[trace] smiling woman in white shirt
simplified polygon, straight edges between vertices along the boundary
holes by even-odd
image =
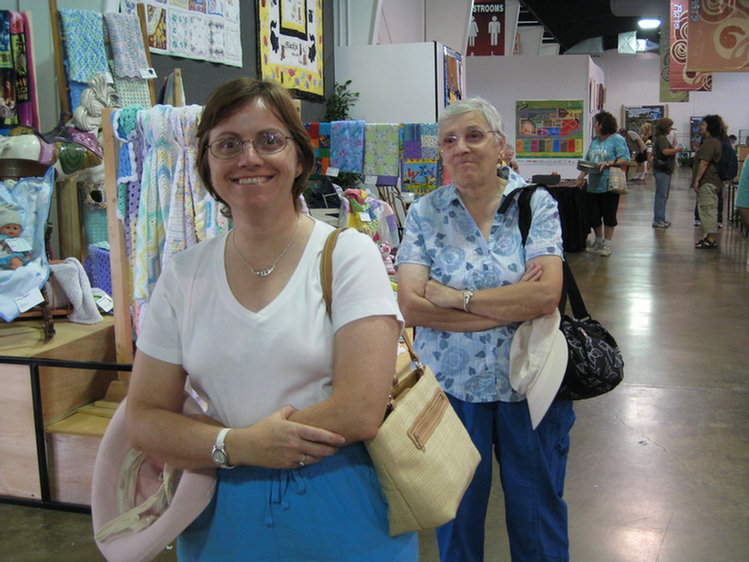
[[[231,216],[235,227],[228,233],[203,242],[177,255],[162,273],[153,294],[141,332],[130,385],[127,410],[129,434],[135,446],[180,469],[219,466],[216,496],[202,514],[178,537],[177,548],[179,561],[283,560],[390,561],[417,562],[416,534],[389,537],[386,503],[362,440],[373,437],[384,414],[393,374],[402,319],[377,248],[369,237],[349,229],[342,233],[333,255],[332,315],[327,316],[319,275],[320,254],[332,227],[301,213],[299,200],[314,164],[314,149],[287,91],[276,84],[246,78],[234,80],[218,88],[207,100],[198,129],[198,169],[205,186]],[[186,381],[208,405],[205,418],[193,419],[180,414]]]

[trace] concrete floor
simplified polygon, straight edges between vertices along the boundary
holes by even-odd
[[[570,517],[571,558],[572,562],[746,562],[749,558],[749,376],[747,338],[749,331],[749,242],[727,223],[721,232],[720,249],[713,251],[693,249],[702,232],[693,226],[694,193],[688,189],[688,171],[680,168],[674,178],[667,214],[674,226],[665,230],[651,228],[654,181],[631,185],[631,192],[621,200],[618,226],[610,259],[577,252],[568,256],[589,309],[617,338],[625,358],[625,381],[609,395],[576,403],[577,421],[573,430],[566,488]],[[0,558],[6,562],[91,562],[102,560],[92,540],[89,516],[0,503]],[[509,561],[501,494],[498,485],[489,506],[486,562]],[[433,532],[420,535],[421,562],[438,561]],[[174,550],[162,553],[159,562],[176,560]]]

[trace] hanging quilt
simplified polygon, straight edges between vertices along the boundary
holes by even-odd
[[[380,176],[399,176],[399,134],[400,124],[384,123],[366,123],[365,128],[364,174]]]
[[[151,52],[173,56],[220,63],[241,68],[243,66],[239,0],[120,0],[120,11],[124,14],[136,14],[136,4],[141,3],[145,5],[148,25],[148,43]]]
[[[357,173],[361,173],[363,164],[364,140],[364,121],[334,121],[330,123],[330,165],[338,169],[342,172]]]

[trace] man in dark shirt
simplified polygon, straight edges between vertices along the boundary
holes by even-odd
[[[719,115],[706,115],[700,124],[701,144],[694,157],[692,180],[692,187],[697,193],[698,213],[705,236],[695,246],[699,249],[713,249],[717,246],[716,241],[718,230],[717,220],[718,202],[718,195],[723,183],[718,174],[717,167],[721,157],[722,147],[720,139],[723,132],[723,121]]]

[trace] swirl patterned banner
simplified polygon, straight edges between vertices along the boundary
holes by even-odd
[[[659,91],[659,101],[663,103],[674,102],[689,102],[689,91],[672,91],[670,88],[670,39],[669,34],[662,32],[660,35],[660,68]]]
[[[688,71],[749,71],[749,0],[693,0],[690,4],[687,67]]]
[[[670,0],[670,68],[669,85],[671,91],[712,91],[712,73],[688,71],[686,67],[688,47],[687,43],[688,31],[689,10],[688,5],[690,0]]]

